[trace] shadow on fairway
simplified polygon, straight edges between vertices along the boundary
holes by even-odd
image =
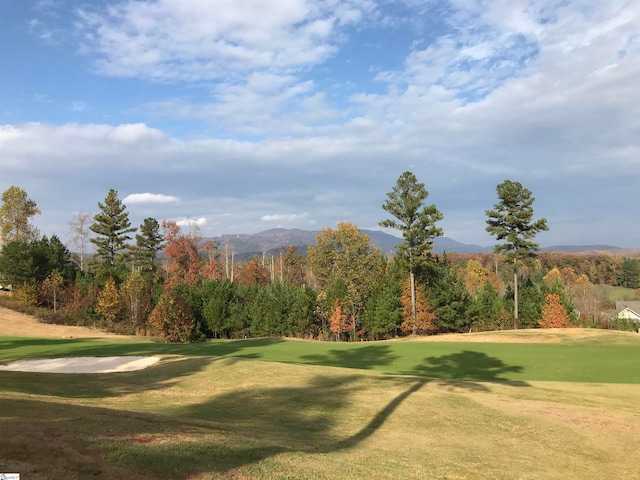
[[[146,340],[107,341],[100,339],[81,338],[75,339],[51,339],[20,337],[0,340],[0,347],[4,358],[50,358],[68,356],[156,355],[215,356],[227,356],[231,355],[246,358],[260,358],[260,353],[251,350],[273,345],[283,342],[282,338],[265,338],[241,340],[219,340],[181,344],[156,343]]]
[[[175,359],[162,360],[160,364],[140,371],[99,374],[30,373],[26,372],[2,372],[0,387],[0,392],[17,392],[35,395],[44,395],[68,398],[105,398],[170,388],[178,384],[183,377],[187,377],[202,370],[219,358],[199,358]]]
[[[389,345],[369,345],[360,348],[340,349],[334,349],[327,352],[327,354],[307,355],[302,356],[303,362],[307,364],[327,366],[334,366],[346,368],[367,369],[372,369],[378,366],[389,365],[399,357],[391,353]]]
[[[523,367],[515,365],[508,365],[499,359],[480,352],[470,351],[464,351],[437,357],[426,357],[422,364],[405,373],[420,376],[455,381],[452,385],[456,387],[487,391],[487,386],[479,382],[495,382],[506,383],[513,386],[529,386],[526,382],[512,380],[509,374],[523,372]]]
[[[413,376],[371,376],[342,374],[318,375],[306,384],[286,386],[286,378],[276,384],[285,386],[269,387],[270,379],[256,387],[237,389],[216,395],[198,404],[178,405],[158,415],[70,404],[54,399],[50,402],[31,399],[0,399],[0,411],[10,412],[15,421],[0,423],[0,452],[10,447],[14,449],[5,455],[21,455],[33,459],[50,457],[49,444],[27,439],[21,444],[25,422],[39,431],[33,438],[42,438],[55,430],[71,444],[90,445],[104,460],[106,469],[130,468],[139,473],[170,474],[171,478],[185,479],[207,473],[234,475],[236,470],[283,453],[325,453],[354,448],[379,431],[410,397],[435,379],[458,388],[487,391],[486,382],[502,382],[516,386],[527,386],[525,382],[509,382],[505,375],[521,371],[521,367],[507,364],[483,353],[465,351],[439,357],[429,357],[408,373]],[[362,367],[354,356],[358,351],[369,357],[369,361],[388,362],[393,360],[385,346],[373,346],[351,351],[333,351],[323,359],[318,355],[317,364]],[[368,400],[358,405],[359,393],[373,386],[382,394],[395,393],[389,401]],[[185,367],[183,374],[203,368],[205,359],[187,359],[175,363]],[[166,382],[175,382],[168,370],[149,382],[159,388]],[[11,468],[11,463],[0,453],[0,462]],[[109,383],[126,389],[111,376]]]

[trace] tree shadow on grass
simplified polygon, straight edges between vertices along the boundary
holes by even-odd
[[[202,370],[218,359],[199,357],[197,358],[182,358],[164,359],[159,364],[146,369],[137,371],[99,374],[77,374],[55,373],[16,372],[8,371],[0,372],[0,394],[7,392],[17,392],[35,395],[43,395],[68,398],[106,398],[139,393],[170,388],[180,383],[181,379],[192,375]]]
[[[501,360],[481,352],[469,351],[462,352],[436,357],[426,357],[422,363],[406,373],[424,377],[436,378],[450,381],[452,386],[473,390],[484,391],[489,390],[485,383],[504,383],[513,386],[529,386],[527,382],[513,380],[511,374],[523,372],[523,367],[515,365],[507,365]]]
[[[334,349],[327,352],[327,354],[307,355],[301,357],[305,364],[361,369],[374,369],[378,366],[389,365],[399,357],[391,353],[389,345],[369,345],[360,348],[340,349]]]
[[[64,356],[101,356],[124,355],[174,355],[197,356],[235,356],[247,358],[260,358],[260,353],[251,350],[278,344],[285,340],[276,337],[240,340],[215,340],[185,344],[178,344],[156,343],[145,339],[135,340],[113,341],[88,338],[66,339],[19,337],[2,338],[0,342],[0,349],[4,358],[50,358]]]
[[[20,444],[21,430],[27,422],[40,432],[62,431],[70,443],[87,443],[104,458],[106,472],[113,468],[131,469],[137,474],[169,475],[173,478],[184,479],[207,473],[234,475],[237,470],[283,453],[302,453],[310,455],[352,449],[379,431],[410,397],[435,378],[457,387],[488,392],[487,382],[505,382],[510,385],[525,386],[525,382],[509,382],[509,374],[521,371],[522,367],[506,365],[499,359],[480,353],[467,351],[439,357],[429,357],[409,372],[412,376],[370,376],[351,374],[318,375],[300,385],[287,385],[287,379],[266,378],[249,387],[222,391],[197,403],[176,405],[156,414],[116,410],[66,403],[57,399],[43,401],[30,398],[0,398],[0,410],[18,421],[0,422],[0,453],[10,437],[13,446]],[[357,367],[361,362],[352,356],[358,351],[336,351],[327,356],[325,364]],[[390,362],[393,356],[384,348],[362,349],[371,362]],[[47,445],[40,445],[41,452],[33,452],[26,443],[19,451],[33,458],[47,458]],[[389,388],[394,392],[393,397],[381,406],[376,392],[385,397]],[[0,464],[12,467],[0,455]],[[363,403],[364,392],[373,399]],[[163,381],[175,381],[167,374]]]

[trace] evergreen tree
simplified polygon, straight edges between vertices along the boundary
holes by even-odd
[[[110,189],[103,203],[99,202],[98,206],[101,211],[94,216],[94,223],[89,227],[97,236],[89,240],[96,245],[96,252],[94,260],[97,276],[104,280],[110,277],[121,279],[125,278],[126,267],[124,263],[124,253],[127,248],[127,241],[132,238],[127,234],[137,231],[135,227],[131,227],[126,206],[120,201],[116,190]]]
[[[621,272],[618,278],[618,284],[624,287],[636,289],[636,288],[640,288],[640,260],[633,258],[625,258],[622,264]]]
[[[433,239],[443,234],[442,230],[434,225],[444,218],[441,212],[433,204],[425,207],[424,202],[428,198],[428,193],[423,183],[419,183],[413,173],[407,171],[400,176],[392,191],[387,194],[387,199],[381,207],[397,220],[389,219],[379,222],[379,226],[401,230],[405,242],[399,245],[399,254],[407,260],[408,264],[411,286],[411,297],[412,313],[415,323],[417,315],[416,300],[415,267],[427,258],[427,253],[431,250]]]
[[[367,304],[363,326],[366,330],[368,336],[374,340],[389,338],[395,335],[402,318],[402,308],[400,300],[402,293],[402,288],[399,282],[390,276],[387,276],[385,288],[376,295],[371,298]]]
[[[487,279],[483,287],[472,300],[469,312],[472,324],[478,331],[497,330],[501,330],[506,327],[507,315],[504,305],[499,293],[490,280]]]
[[[517,182],[506,180],[497,186],[497,192],[500,202],[494,205],[494,209],[485,211],[488,218],[486,230],[498,240],[505,240],[504,243],[496,245],[494,251],[498,253],[506,253],[508,259],[513,263],[514,273],[514,329],[518,328],[519,324],[518,295],[518,263],[529,258],[539,249],[539,245],[532,241],[538,232],[548,230],[546,219],[532,220],[533,214],[532,204],[535,200],[530,191]]]
[[[158,272],[157,256],[164,246],[162,233],[160,231],[160,225],[156,219],[152,218],[146,218],[140,226],[139,233],[135,235],[136,245],[131,247],[131,259],[135,270],[139,270],[144,277],[154,280],[156,279]]]

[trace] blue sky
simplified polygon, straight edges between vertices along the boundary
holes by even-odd
[[[639,1],[332,0],[0,0],[0,192],[15,184],[25,189],[43,211],[33,222],[46,234],[68,239],[68,220],[79,211],[94,213],[110,188],[115,188],[127,206],[134,226],[147,217],[198,223],[204,236],[256,232],[277,227],[317,230],[346,220],[369,230],[388,215],[380,208],[399,175],[407,169],[415,173],[445,217],[440,224],[446,235],[464,243],[494,244],[485,230],[485,213],[497,200],[495,186],[506,179],[519,181],[533,192],[535,216],[547,218],[550,230],[537,236],[541,245],[606,244],[640,249],[640,217],[637,206],[640,181],[640,11]]]

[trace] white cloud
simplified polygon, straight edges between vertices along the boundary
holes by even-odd
[[[192,214],[210,234],[249,232],[275,222],[288,226],[333,225],[339,220],[353,221],[363,228],[374,228],[384,215],[379,207],[401,171],[411,170],[426,184],[431,200],[445,213],[444,232],[469,243],[491,243],[483,228],[484,210],[495,203],[495,185],[506,178],[520,181],[536,195],[536,212],[548,217],[553,231],[568,235],[599,237],[598,243],[637,244],[638,227],[629,226],[622,232],[609,222],[612,211],[632,219],[640,157],[640,97],[637,93],[640,69],[640,4],[633,2],[498,0],[494,2],[451,0],[442,11],[413,0],[405,0],[417,13],[411,29],[422,23],[424,35],[408,38],[406,49],[376,51],[395,58],[386,65],[375,58],[371,69],[337,61],[336,49],[345,46],[354,59],[361,51],[348,43],[376,7],[354,1],[296,1],[277,3],[221,0],[214,16],[206,2],[155,0],[145,2],[125,0],[106,8],[81,13],[92,54],[97,55],[104,74],[177,81],[153,91],[155,101],[135,107],[139,97],[121,100],[129,120],[80,125],[36,123],[0,126],[1,187],[17,182],[38,200],[44,215],[53,210],[89,209],[112,187],[128,192],[172,192],[180,203],[131,202],[131,217],[180,218]],[[366,30],[359,41],[374,34],[392,44],[398,30]],[[89,103],[93,115],[101,103],[83,95]],[[150,128],[160,113],[162,127]],[[190,88],[177,90],[187,80]]]
[[[293,222],[305,219],[309,216],[305,213],[301,214],[270,214],[261,216],[261,221],[268,222]]]
[[[363,13],[375,9],[371,0],[321,1],[293,0],[217,0],[214,9],[210,3],[197,0],[160,0],[150,1],[128,0],[101,10],[90,11],[85,9],[79,11],[80,27],[85,36],[86,48],[98,54],[96,65],[101,73],[112,76],[153,78],[164,80],[186,79],[191,80],[223,78],[229,75],[260,69],[278,69],[297,68],[323,61],[335,52],[342,28],[360,21]]]
[[[123,202],[127,204],[133,204],[156,203],[176,203],[180,201],[179,198],[174,196],[161,194],[143,193],[138,193],[136,194],[131,194],[124,198]]]
[[[201,218],[193,219],[189,218],[181,219],[176,221],[176,224],[181,227],[189,227],[191,228],[196,227],[200,227],[204,226],[207,222],[206,218],[202,217]]]

